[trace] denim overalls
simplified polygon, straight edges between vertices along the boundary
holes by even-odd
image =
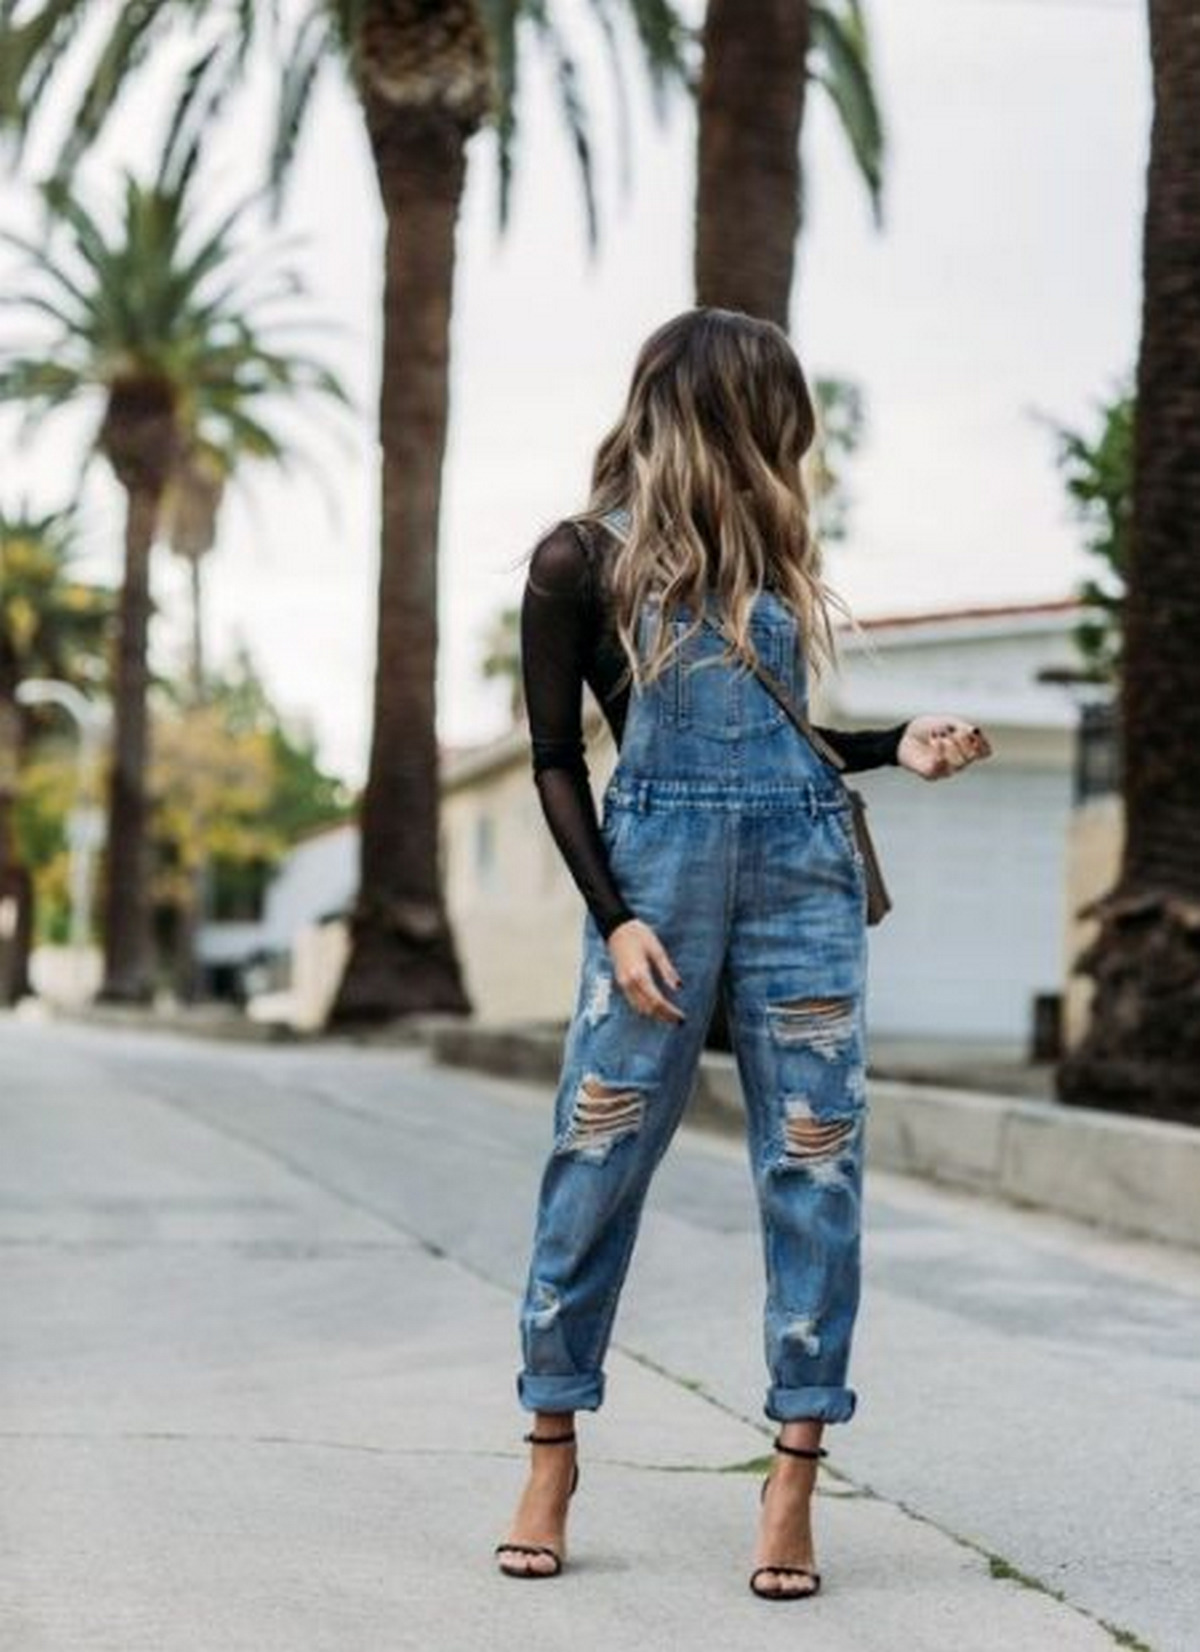
[[[658,933],[682,978],[681,989],[662,988],[686,1013],[685,1023],[666,1023],[635,1012],[616,985],[608,949],[590,913],[585,916],[581,975],[555,1102],[553,1146],[540,1183],[532,1257],[520,1317],[523,1368],[516,1379],[520,1403],[529,1410],[598,1409],[604,1394],[603,1365],[649,1182],[689,1098],[717,993],[722,991],[747,1114],[749,1153],[761,1216],[766,1275],[765,1352],[770,1381],[763,1410],[772,1419],[850,1420],[857,1401],[846,1375],[860,1290],[860,1216],[865,1102],[866,883],[845,786],[743,663],[721,663],[722,639],[704,628],[642,692],[632,687],[617,766],[603,795],[602,832],[616,879],[631,909]],[[807,699],[807,677],[795,618],[771,592],[757,598],[751,633],[761,657],[802,705]],[[652,606],[639,616],[642,648],[652,632]],[[688,620],[684,610],[672,623],[678,635]]]

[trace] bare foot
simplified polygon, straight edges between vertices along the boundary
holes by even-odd
[[[817,1570],[811,1523],[811,1504],[817,1476],[818,1461],[779,1454],[771,1471],[763,1502],[755,1567],[794,1566]],[[773,1569],[759,1573],[755,1586],[766,1592],[793,1595],[815,1593],[817,1586],[812,1577]],[[785,1438],[785,1444],[812,1446],[817,1443],[814,1439]]]
[[[565,1564],[565,1523],[576,1458],[575,1444],[541,1446],[531,1445],[532,1460],[530,1472],[505,1543],[545,1545],[555,1550]],[[503,1549],[497,1558],[501,1571],[549,1574],[558,1569],[552,1555],[544,1553],[531,1554]],[[564,1432],[568,1430],[546,1430],[550,1432]]]

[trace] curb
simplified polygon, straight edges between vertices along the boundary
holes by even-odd
[[[879,1077],[868,1073],[869,1162],[875,1166],[978,1192],[1007,1202],[1055,1212],[1118,1233],[1200,1249],[1200,1129],[1171,1121],[1131,1117],[1102,1110]],[[552,1027],[490,1027],[449,1020],[427,1025],[424,1039],[437,1062],[554,1086],[560,1077],[564,1029]],[[741,1135],[743,1128],[742,1096],[733,1056],[706,1050],[686,1113],[688,1123]]]
[[[21,1007],[14,1013],[45,1021],[96,1027],[114,1031],[161,1033],[215,1041],[257,1044],[310,1042],[309,1036],[277,1023],[257,1023],[238,1011],[211,1013],[193,1009],[165,1010],[129,1005],[103,1005],[61,1006],[39,1002],[31,1009]]]

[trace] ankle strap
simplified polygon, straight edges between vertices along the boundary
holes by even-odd
[[[779,1436],[773,1442],[776,1450],[792,1456],[809,1459],[819,1459],[828,1456],[828,1450],[822,1447],[814,1448],[798,1448],[785,1444]]]
[[[523,1437],[526,1442],[550,1445],[570,1443],[575,1441],[576,1437],[575,1431],[555,1436],[538,1435],[534,1432],[526,1433]]]

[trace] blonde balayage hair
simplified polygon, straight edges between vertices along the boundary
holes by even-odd
[[[592,523],[617,506],[630,512],[628,536],[607,562],[616,631],[629,662],[625,681],[649,682],[665,668],[675,650],[700,628],[705,597],[714,593],[727,626],[744,655],[756,657],[748,626],[754,598],[769,585],[798,619],[806,659],[816,675],[838,658],[830,611],[834,607],[854,621],[847,604],[822,578],[822,555],[813,527],[802,466],[817,433],[817,413],[803,371],[786,335],[776,324],[733,310],[697,306],[666,322],[647,339],[638,354],[624,412],[596,451],[588,507],[573,520]],[[648,657],[638,657],[636,616],[652,596],[661,602]],[[686,604],[694,617],[681,629],[672,625],[679,607]]]

